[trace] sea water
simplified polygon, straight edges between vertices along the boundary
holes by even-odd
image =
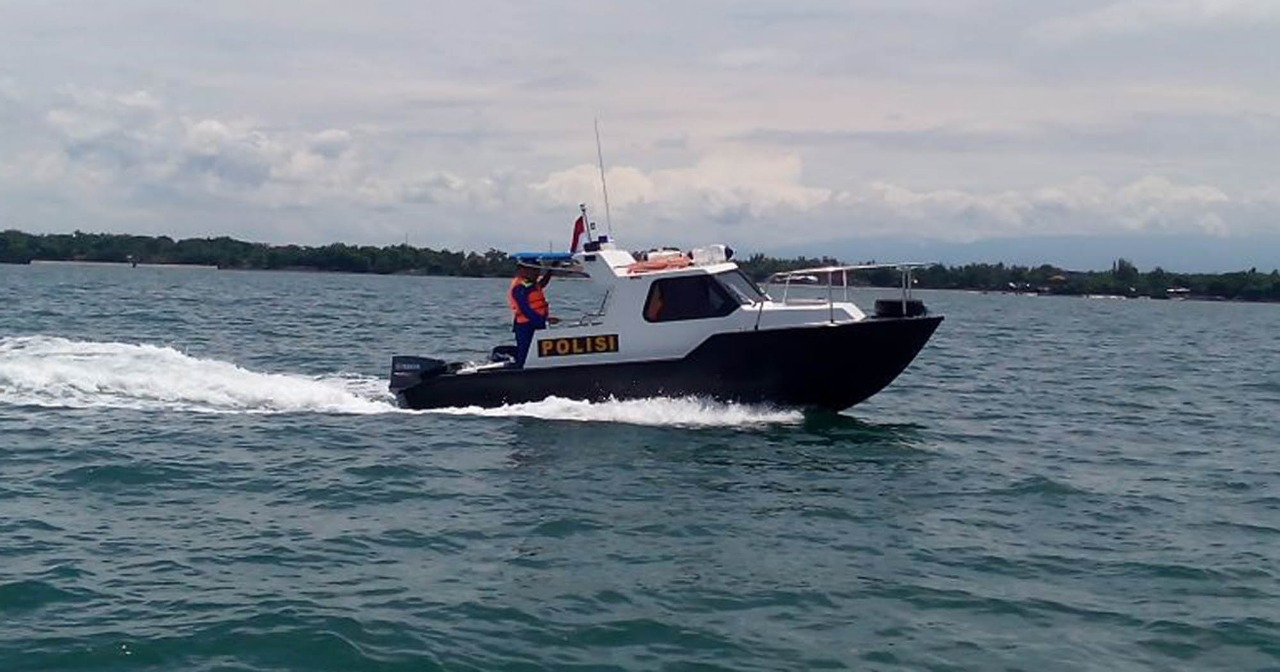
[[[396,410],[385,389],[391,354],[480,359],[510,336],[504,281],[150,268],[0,266],[0,670],[1002,669],[1049,670],[1280,669],[1280,306],[920,293],[947,320],[908,371],[885,392],[840,415],[678,398],[590,403],[556,399],[495,409]],[[599,301],[586,282],[562,280],[548,288],[554,312],[570,317]],[[859,289],[854,297],[868,307],[878,293]]]

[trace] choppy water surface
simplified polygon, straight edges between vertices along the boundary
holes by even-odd
[[[1280,348],[1280,306],[924,294],[948,319],[914,365],[886,392],[838,417],[684,399],[588,404],[556,399],[490,411],[397,412],[386,399],[384,374],[393,352],[476,357],[508,337],[503,281],[185,270],[0,266],[0,670],[750,669],[1280,669]],[[566,313],[592,304],[587,285],[566,280],[551,286],[553,305]]]

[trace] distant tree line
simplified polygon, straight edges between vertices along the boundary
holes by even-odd
[[[479,277],[509,275],[512,270],[512,262],[506,253],[491,249],[483,254],[398,245],[381,247],[348,245],[339,243],[316,247],[292,245],[280,246],[246,242],[227,237],[175,240],[165,236],[156,237],[118,234],[91,234],[87,233],[34,235],[11,230],[0,233],[0,263],[29,263],[33,260],[205,265],[226,269],[305,270],[387,274],[395,273]]]
[[[26,264],[34,260],[207,265],[225,269],[305,270],[387,274],[407,274],[482,277],[506,276],[512,272],[513,262],[507,253],[492,249],[484,253],[438,250],[401,245],[377,247],[337,243],[319,247],[251,243],[226,237],[176,240],[170,238],[119,234],[31,234],[9,229],[0,234],[0,263]],[[1170,272],[1158,268],[1142,273],[1131,261],[1121,258],[1107,271],[1072,271],[1045,264],[1037,267],[982,263],[959,266],[935,265],[915,270],[916,288],[1077,295],[1096,294],[1159,298],[1200,298],[1252,301],[1280,301],[1280,271],[1259,272],[1255,269],[1224,274],[1190,274]],[[755,254],[735,260],[745,272],[760,282],[779,272],[841,264],[831,257],[782,259]],[[901,284],[900,274],[891,269],[858,272],[849,276],[850,284],[892,288]]]
[[[1194,274],[1170,272],[1158,267],[1143,273],[1129,260],[1120,257],[1108,271],[1072,271],[1049,265],[1031,266],[979,263],[957,266],[934,265],[914,270],[916,288],[977,290],[987,292],[1029,293],[1067,295],[1115,295],[1133,298],[1146,297],[1156,299],[1189,298],[1245,301],[1280,301],[1280,270],[1260,273],[1255,267],[1245,271],[1216,274]],[[756,254],[738,263],[754,278],[762,281],[774,273],[839,264],[832,258],[775,259]],[[893,269],[854,272],[848,276],[850,284],[884,287],[900,286],[901,275]],[[824,285],[828,279],[821,276],[820,280]]]
[[[1170,272],[1158,267],[1143,273],[1129,260],[1121,258],[1114,262],[1110,270],[1084,272],[1070,271],[1048,265],[1036,267],[1008,266],[1001,264],[971,264],[960,267],[932,266],[919,272],[920,285],[937,288],[974,289],[989,291],[1073,295],[1112,295],[1158,299],[1189,298],[1246,301],[1280,301],[1280,271],[1260,272],[1255,268],[1244,271],[1215,274]]]

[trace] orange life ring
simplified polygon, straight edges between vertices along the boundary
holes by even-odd
[[[663,270],[673,268],[683,268],[691,265],[692,261],[683,255],[678,257],[666,258],[662,259],[641,261],[636,262],[627,267],[627,273],[637,273]]]

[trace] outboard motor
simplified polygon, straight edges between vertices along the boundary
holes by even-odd
[[[445,361],[432,358],[413,356],[393,356],[390,378],[390,390],[394,393],[398,393],[419,383],[428,378],[445,373],[448,369],[448,365]]]

